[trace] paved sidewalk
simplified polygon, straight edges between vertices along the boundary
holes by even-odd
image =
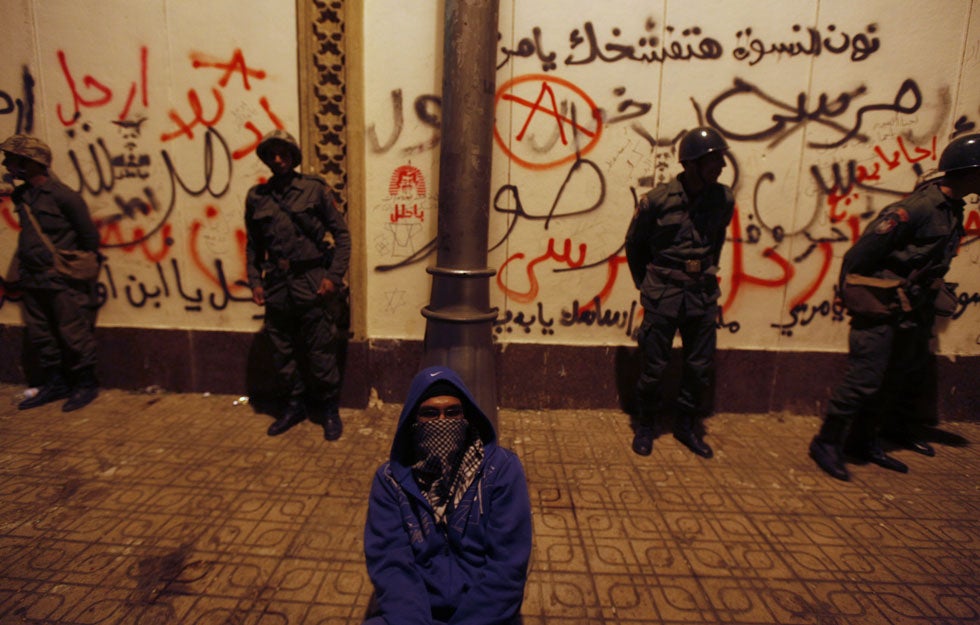
[[[518,452],[527,471],[534,515],[535,545],[523,612],[525,625],[738,623],[743,624],[950,624],[980,623],[980,423],[945,423],[936,433],[938,455],[932,459],[897,450],[912,472],[903,476],[872,466],[854,466],[852,483],[839,483],[820,473],[806,456],[806,445],[819,424],[814,416],[717,414],[707,425],[716,458],[701,461],[667,435],[658,439],[650,458],[631,454],[628,418],[615,411],[501,411],[499,416],[502,443]],[[342,411],[346,429],[340,442],[326,443],[319,427],[307,422],[274,439],[264,435],[271,418],[229,396],[105,391],[88,409],[65,415],[56,404],[21,413],[12,403],[20,388],[0,385],[0,622],[4,624],[360,625],[371,591],[361,552],[367,490],[374,470],[387,454],[399,405]]]

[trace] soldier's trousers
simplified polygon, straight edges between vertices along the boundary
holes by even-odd
[[[273,360],[276,368],[285,381],[291,397],[298,398],[308,393],[304,377],[308,377],[311,387],[309,397],[316,400],[329,400],[337,398],[340,391],[340,376],[338,356],[339,343],[337,326],[322,305],[294,306],[280,308],[267,308],[265,315],[265,330],[274,348]],[[308,376],[304,376],[301,363],[308,366]]]
[[[928,361],[931,324],[924,324],[909,328],[902,328],[893,323],[882,323],[853,318],[849,335],[849,349],[846,372],[842,383],[837,386],[831,396],[820,438],[832,442],[843,443],[850,429],[851,439],[860,443],[872,440],[882,426],[899,431],[911,427],[915,418],[916,401]]]
[[[40,366],[47,371],[59,370],[67,373],[95,367],[97,360],[97,346],[94,335],[95,310],[90,293],[69,287],[61,289],[24,289],[22,303],[26,335],[37,356]]]
[[[695,416],[702,411],[705,390],[709,387],[714,367],[714,357],[716,349],[716,307],[709,307],[703,315],[674,317],[661,315],[645,309],[644,318],[638,337],[638,341],[642,357],[642,368],[636,387],[637,398],[640,410],[646,420],[659,409],[662,402],[662,388],[663,376],[669,362],[675,334],[679,331],[682,343],[683,369],[677,403],[682,413]]]

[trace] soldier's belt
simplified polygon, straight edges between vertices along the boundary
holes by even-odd
[[[654,266],[683,271],[684,273],[695,274],[702,273],[708,270],[712,265],[710,261],[706,259],[689,259],[682,261],[666,258],[659,258],[652,261]]]
[[[300,273],[319,267],[323,267],[324,257],[316,257],[316,258],[300,260],[278,259],[274,261],[274,265],[279,269],[285,272]]]

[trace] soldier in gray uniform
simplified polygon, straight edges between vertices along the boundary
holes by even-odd
[[[37,394],[18,403],[19,409],[28,409],[66,398],[61,410],[68,412],[79,409],[93,401],[99,393],[96,375],[97,347],[94,332],[96,306],[95,281],[69,278],[56,270],[52,247],[58,250],[82,250],[98,253],[99,234],[90,217],[86,204],[80,195],[57,180],[49,171],[52,159],[51,149],[37,138],[26,135],[13,135],[0,144],[4,156],[3,163],[11,176],[25,182],[15,188],[12,196],[21,226],[16,255],[19,277],[17,285],[23,292],[23,317],[28,341],[37,354],[44,378]]]
[[[295,139],[285,131],[275,130],[263,137],[257,149],[258,157],[273,171],[270,180],[251,188],[246,198],[245,219],[247,234],[247,269],[254,302],[265,307],[264,328],[274,347],[274,363],[290,390],[285,412],[267,429],[270,436],[279,435],[306,418],[307,402],[322,421],[326,440],[337,440],[342,434],[342,424],[338,409],[340,388],[338,311],[343,308],[343,280],[348,268],[351,246],[350,236],[344,216],[339,212],[323,179],[294,171],[301,163],[301,150]]]
[[[684,170],[676,178],[653,189],[640,200],[626,236],[626,253],[633,280],[640,292],[644,315],[638,338],[643,364],[636,388],[638,408],[632,449],[639,455],[650,455],[653,445],[655,416],[662,408],[661,386],[675,334],[679,331],[682,339],[684,362],[674,437],[700,457],[711,458],[714,451],[704,442],[700,420],[704,415],[704,395],[713,372],[718,312],[717,300],[720,295],[717,273],[726,230],[734,212],[734,201],[731,189],[717,181],[724,166],[728,147],[722,136],[712,128],[700,127],[687,132],[679,144],[679,158]]]
[[[843,258],[839,286],[851,316],[848,363],[843,382],[833,391],[821,429],[811,442],[808,453],[820,468],[833,477],[845,481],[851,479],[845,464],[845,456],[903,473],[908,471],[907,465],[883,452],[879,439],[880,427],[887,427],[898,444],[924,455],[934,455],[933,447],[918,439],[913,417],[916,396],[929,355],[929,347],[936,310],[935,303],[963,233],[964,196],[980,192],[980,134],[970,134],[951,141],[940,157],[938,168],[944,174],[939,180],[923,185],[907,197],[884,208]],[[880,310],[877,306],[859,307],[848,289],[855,275],[864,281],[889,286],[874,287],[885,302]]]

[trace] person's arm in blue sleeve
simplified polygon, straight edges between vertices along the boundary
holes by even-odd
[[[532,529],[530,503],[524,470],[517,456],[507,451],[509,458],[501,463],[491,492],[488,514],[486,563],[480,570],[479,576],[463,598],[450,621],[449,625],[501,625],[511,623],[519,611],[525,587],[532,543]]]
[[[408,531],[404,526],[397,485],[386,477],[382,469],[376,473],[371,489],[364,540],[365,553],[368,572],[375,588],[377,602],[388,625],[432,625],[431,610],[425,585],[415,569],[415,561]]]

